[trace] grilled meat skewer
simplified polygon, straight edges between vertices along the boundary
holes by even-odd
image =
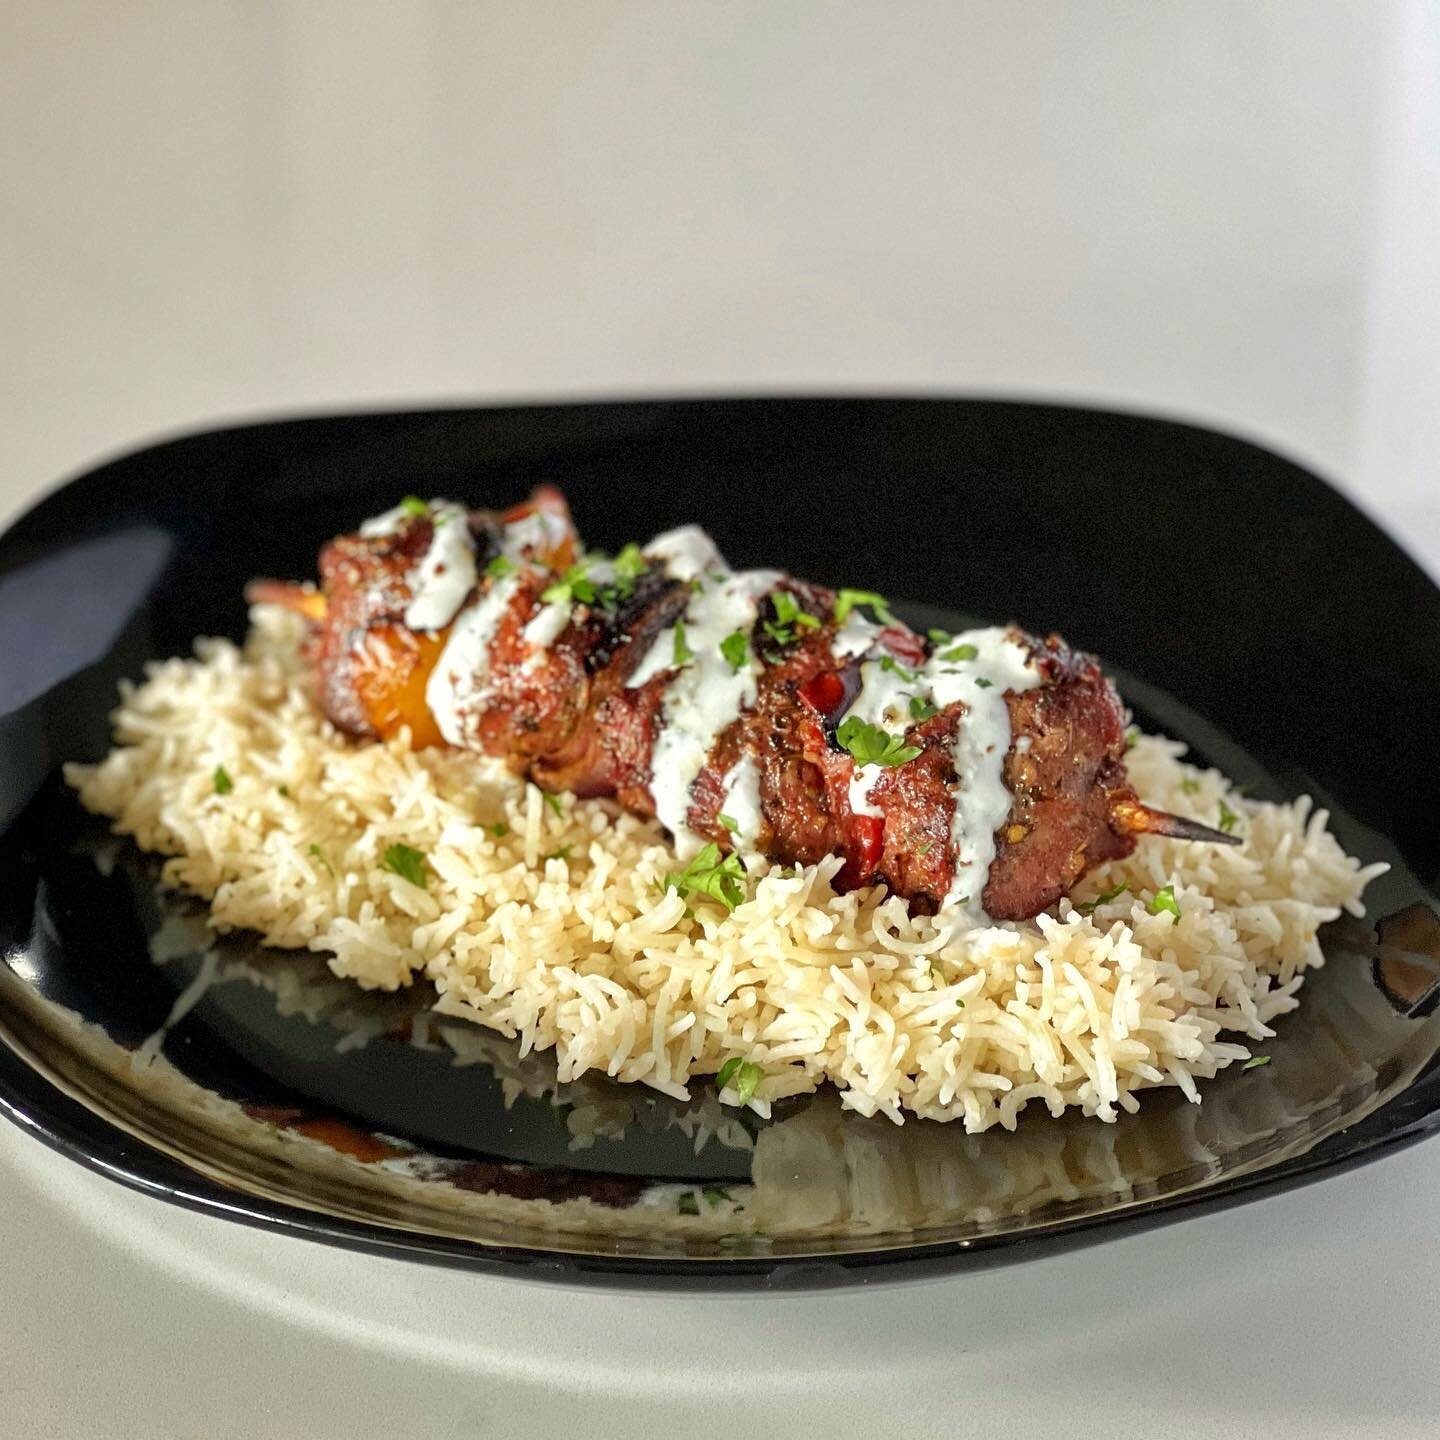
[[[921,637],[893,619],[879,596],[821,588],[774,571],[731,572],[703,532],[688,526],[610,559],[584,556],[561,494],[545,486],[528,503],[500,513],[412,499],[322,549],[319,589],[276,581],[254,581],[248,598],[285,604],[306,615],[319,701],[333,723],[354,736],[387,738],[406,726],[415,745],[449,744],[502,759],[545,789],[608,798],[667,825],[683,858],[706,844],[795,864],[843,855],[842,887],[882,882],[925,913],[946,908],[996,920],[1028,918],[1061,898],[1095,864],[1130,853],[1141,833],[1234,844],[1233,836],[1143,806],[1125,775],[1125,710],[1097,663],[1053,635],[1042,641],[1011,627]]]

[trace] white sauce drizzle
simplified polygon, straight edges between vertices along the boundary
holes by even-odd
[[[432,632],[441,630],[453,620],[475,586],[478,576],[466,509],[450,502],[434,501],[427,507],[433,527],[432,539],[423,556],[411,568],[405,580],[411,595],[403,621],[410,630]],[[413,509],[403,504],[363,522],[358,531],[362,538],[377,539],[396,534],[413,518],[417,518]]]
[[[866,653],[872,648],[884,627],[875,624],[857,610],[852,610],[836,633],[832,643],[832,650],[837,659],[848,658]]]
[[[426,702],[445,741],[456,746],[467,746],[490,691],[490,653],[496,633],[520,586],[520,575],[513,572],[491,582],[490,588],[461,611],[427,683]],[[500,552],[518,565],[533,551],[554,549],[569,533],[562,517],[538,510],[504,527]],[[557,623],[556,636],[568,620],[570,607],[565,603],[544,606],[526,627],[525,639],[538,647],[542,642],[531,637],[532,627],[541,635]]]
[[[497,630],[518,590],[521,578],[513,573],[493,582],[490,589],[460,613],[426,685],[426,700],[444,740],[457,747],[469,744],[474,721],[478,719],[490,690],[490,652]]]
[[[726,774],[723,781],[723,797],[719,812],[735,822],[733,840],[736,846],[754,847],[758,839],[762,817],[759,786],[759,770],[752,757],[746,754]]]
[[[861,687],[846,714],[900,736],[912,722],[910,699],[918,698],[941,710],[958,701],[966,707],[954,738],[955,808],[950,836],[956,875],[942,908],[964,911],[977,920],[984,916],[980,898],[995,854],[994,833],[1009,815],[1013,797],[1003,781],[1004,761],[1012,739],[1005,691],[1025,691],[1040,683],[1040,676],[1029,663],[1029,651],[1000,626],[958,633],[916,671],[895,660],[888,668],[880,659],[865,660],[860,667]],[[853,811],[878,816],[884,811],[869,800],[869,793],[884,767],[858,765],[848,788]],[[970,660],[943,660],[941,655],[963,645],[973,646],[977,654]]]
[[[434,532],[430,547],[408,576],[412,597],[405,614],[406,627],[419,631],[438,631],[453,621],[478,579],[474,548],[465,510],[459,506],[446,504],[432,510]]]
[[[663,697],[661,723],[652,754],[650,787],[658,818],[671,832],[680,858],[690,858],[704,843],[687,825],[691,786],[703,768],[719,735],[755,700],[757,692],[753,659],[736,674],[720,650],[721,642],[737,630],[750,634],[761,601],[783,578],[779,571],[765,570],[731,573],[710,538],[696,526],[686,526],[657,537],[645,550],[646,555],[661,560],[670,576],[684,580],[700,579],[702,587],[690,596],[682,621],[686,646],[694,658],[675,670],[676,626],[661,630],[627,684],[633,689],[668,671],[673,671]],[[758,826],[758,776],[755,806]]]
[[[543,606],[527,624],[522,633],[527,644],[539,651],[552,646],[569,622],[572,606],[565,602],[552,602]]]
[[[363,539],[381,538],[398,532],[408,519],[412,518],[413,512],[404,505],[400,505],[367,520],[362,523],[358,532]]]
[[[1013,797],[1003,781],[1004,761],[1012,739],[1006,691],[1022,692],[1038,686],[1041,676],[1030,663],[1030,651],[1001,626],[962,632],[940,651],[947,651],[960,644],[974,645],[979,653],[973,661],[942,661],[938,653],[928,662],[924,672],[930,701],[940,710],[959,700],[968,707],[956,734],[953,754],[956,782],[951,844],[956,873],[943,907],[963,909],[977,919],[985,916],[981,897],[995,853],[995,833],[1009,815]]]
[[[664,532],[653,539],[642,552],[646,557],[662,561],[667,573],[678,580],[692,580],[707,573],[726,574],[729,568],[709,535],[697,525],[686,525]]]

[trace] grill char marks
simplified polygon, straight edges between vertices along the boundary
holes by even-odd
[[[586,702],[585,711],[564,741],[535,761],[531,775],[545,789],[568,790],[585,797],[613,795],[627,808],[649,817],[655,812],[649,792],[650,760],[665,690],[665,676],[659,676],[632,690],[626,685],[658,635],[681,616],[690,592],[687,584],[668,578],[660,567],[651,567],[635,581],[633,592],[614,608],[590,608],[559,637],[553,649],[570,647],[578,661]]]

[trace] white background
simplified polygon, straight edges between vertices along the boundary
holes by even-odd
[[[1083,399],[1194,418],[1270,443],[1343,485],[1440,573],[1440,13],[1427,3],[798,3],[70,4],[0,0],[0,519],[94,459],[166,431],[257,413],[414,400],[805,390],[960,392]],[[1440,1144],[1287,1198],[1060,1259],[916,1288],[820,1298],[610,1299],[459,1276],[269,1239],[142,1201],[83,1173],[1,1130],[0,1429],[18,1436],[323,1437],[403,1427],[430,1435],[624,1434],[851,1433],[868,1412],[905,1433],[1402,1434],[1436,1432],[1430,1312],[1440,1273],[1431,1226]]]

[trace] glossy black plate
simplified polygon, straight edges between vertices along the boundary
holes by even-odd
[[[804,1285],[1027,1256],[1297,1183],[1426,1134],[1440,1117],[1439,743],[1432,722],[1440,692],[1440,592],[1371,524],[1314,476],[1252,445],[1189,426],[1094,411],[965,401],[768,400],[577,405],[312,418],[199,434],[138,452],[70,482],[0,540],[0,1108],[39,1138],[116,1179],[171,1201],[357,1248],[463,1265],[523,1267],[538,1275]],[[369,996],[330,976],[320,957],[267,952],[242,935],[214,944],[195,905],[157,889],[153,863],[79,811],[56,775],[62,761],[100,757],[117,682],[151,658],[187,652],[196,634],[243,632],[242,584],[253,574],[311,574],[318,542],[411,491],[503,504],[545,479],[564,486],[588,541],[605,549],[678,522],[701,520],[736,565],[777,564],[821,581],[865,585],[907,597],[912,620],[958,614],[1061,630],[1105,658],[1143,723],[1176,734],[1262,795],[1316,794],[1349,851],[1394,867],[1368,894],[1370,919],[1333,926],[1299,1012],[1282,1020],[1269,1066],[1211,1081],[1199,1108],[1161,1091],[1116,1125],[1027,1114],[1016,1134],[858,1118],[827,1093],[780,1108],[769,1123],[721,1109],[704,1085],[687,1104],[592,1078],[561,1086],[548,1063],[482,1031],[425,1014],[421,996]]]

